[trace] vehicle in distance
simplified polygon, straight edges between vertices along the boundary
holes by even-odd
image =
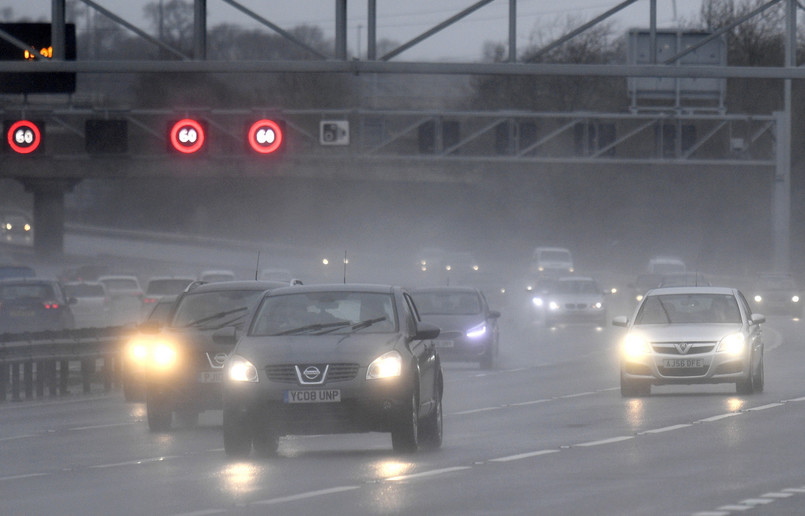
[[[201,272],[198,277],[198,280],[206,283],[224,281],[232,281],[236,280],[236,274],[231,270],[214,269],[212,270],[206,270]]]
[[[36,277],[36,273],[33,267],[21,265],[2,265],[0,268],[0,280],[14,278],[31,278]]]
[[[202,411],[221,408],[221,387],[224,363],[231,348],[214,343],[212,336],[215,331],[228,326],[236,328],[247,323],[251,313],[267,289],[288,286],[282,282],[237,281],[200,284],[180,294],[168,316],[166,324],[141,325],[141,331],[152,333],[139,342],[144,351],[144,371],[148,428],[153,431],[165,431],[171,427],[174,413],[183,425],[193,425]]]
[[[566,275],[575,271],[572,255],[568,249],[560,247],[536,247],[532,255],[530,266],[530,272],[535,275],[559,276]]]
[[[444,287],[424,287],[411,290],[411,295],[422,319],[440,328],[439,337],[434,342],[442,359],[478,362],[481,369],[489,369],[493,368],[499,349],[499,333],[498,320],[501,313],[490,309],[486,297],[479,289],[472,287]]]
[[[140,314],[143,295],[143,291],[137,277],[132,275],[104,275],[99,277],[97,281],[104,285],[110,298],[111,306],[111,314],[112,324],[125,324],[137,322],[140,318]]]
[[[246,457],[253,448],[259,455],[270,456],[277,452],[280,437],[285,435],[374,432],[390,432],[393,449],[398,452],[413,452],[422,447],[439,447],[442,441],[442,403],[443,381],[440,359],[432,340],[440,334],[437,327],[421,320],[410,295],[402,288],[390,286],[338,284],[294,287],[274,290],[264,295],[246,334],[239,339],[226,364],[225,371],[223,426],[224,449],[228,457]],[[233,342],[236,336],[218,333],[221,342]]]
[[[76,301],[66,296],[63,287],[57,280],[34,278],[19,278],[0,280],[0,332],[9,333],[32,331],[61,330],[74,328],[74,318],[70,305]]]
[[[613,318],[613,325],[623,327],[627,330],[620,346],[620,383],[622,396],[631,397],[651,394],[651,385],[715,383],[735,383],[738,394],[762,392],[764,384],[763,344],[760,325],[766,318],[762,315],[753,313],[743,294],[735,288],[713,287],[675,287],[650,290],[640,303],[631,320],[624,316]]]
[[[753,307],[768,315],[777,314],[798,317],[802,314],[801,290],[792,275],[784,273],[761,273],[756,279],[752,292]]]
[[[77,328],[92,327],[105,327],[109,325],[110,317],[110,300],[104,285],[98,282],[72,282],[64,284],[65,294],[70,298],[74,298],[75,302],[71,307]]]
[[[564,324],[592,324],[603,327],[606,323],[606,302],[605,297],[611,292],[605,292],[593,278],[580,276],[568,276],[555,279],[546,283],[542,291],[534,295],[532,302],[542,313],[545,325],[551,327]]]
[[[661,275],[658,287],[670,287],[693,286],[712,286],[710,281],[702,272],[674,272]]]
[[[185,290],[188,286],[196,280],[191,277],[152,277],[147,281],[145,290],[142,299],[141,315],[145,316],[150,310],[151,305],[155,304],[162,296],[174,296],[179,294]]]
[[[29,216],[25,213],[12,211],[0,213],[0,235],[2,235],[2,241],[6,243],[30,245],[33,241],[33,225]]]
[[[678,273],[686,272],[687,269],[684,261],[678,258],[669,256],[655,256],[650,259],[648,265],[647,272],[651,274],[661,274]]]

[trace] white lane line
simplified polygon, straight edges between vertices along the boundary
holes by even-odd
[[[261,500],[249,503],[248,505],[270,505],[300,500],[344,492],[359,489],[361,486],[342,486],[340,487],[331,488],[308,492],[282,497],[271,499]]]
[[[4,481],[13,480],[33,478],[38,477],[47,476],[47,473],[34,473],[30,474],[26,474],[11,476],[4,477],[0,477],[0,481]]]
[[[793,496],[793,493],[787,492],[770,492],[772,493],[768,493],[761,495],[761,496],[765,498],[773,498],[778,499],[787,498]]]
[[[461,415],[472,414],[489,411],[499,410],[505,407],[503,406],[498,406],[496,407],[487,407],[483,408],[473,409],[462,411],[452,413],[452,415]]]
[[[580,392],[582,393],[571,394],[560,396],[558,397],[561,399],[567,399],[586,396],[596,394],[596,392]]]
[[[774,499],[762,498],[756,498],[752,499],[741,500],[740,504],[753,506],[770,504],[774,502]]]
[[[10,437],[0,438],[0,442],[7,441],[37,437],[40,435],[34,434],[25,434],[27,435],[14,436]]]
[[[543,403],[551,401],[553,401],[549,399],[539,399],[535,400],[515,403],[510,404],[510,406],[525,406]]]
[[[638,432],[637,435],[656,434],[675,430],[692,426],[692,424],[680,424],[656,429],[655,429]]]
[[[634,439],[634,436],[630,435],[631,436],[622,436],[606,439],[576,444],[572,447],[589,447],[609,444]]]
[[[731,417],[736,416],[742,414],[739,412],[733,412],[731,413],[727,413],[706,418],[695,421],[695,423],[708,422],[712,422]]]
[[[720,510],[733,511],[737,511],[741,512],[753,509],[755,508],[753,506],[743,505],[727,505],[717,508]]]
[[[524,459],[527,458],[544,455],[556,453],[561,451],[557,449],[551,449],[549,450],[542,450],[530,452],[523,453],[515,455],[508,456],[491,459],[490,458],[489,462],[506,462]]]
[[[417,473],[386,478],[384,481],[397,481],[428,477],[464,470],[471,469],[471,467],[467,466],[456,466],[458,467],[453,467],[434,470]]]
[[[222,509],[209,509],[207,510],[203,510],[186,513],[177,514],[173,516],[205,516],[215,514],[221,514],[227,512],[226,510]]]
[[[805,397],[800,397],[798,398],[791,399],[785,400],[783,400],[784,404],[786,402],[798,402],[805,401]]]
[[[126,426],[137,424],[141,424],[138,422],[125,422],[123,423],[115,423],[99,425],[95,425],[82,427],[69,428],[68,431],[79,431],[97,429],[101,429],[117,427]]]
[[[783,492],[787,492],[800,494],[805,493],[805,488],[787,488],[782,490]]]
[[[161,462],[172,459],[179,458],[179,456],[165,456],[156,458],[140,459],[116,463],[89,466],[88,469],[103,469],[115,467],[134,465],[138,465]]]
[[[759,411],[777,407],[782,406],[785,404],[783,403],[772,403],[770,404],[764,405],[756,407],[745,409],[746,412],[755,411]]]

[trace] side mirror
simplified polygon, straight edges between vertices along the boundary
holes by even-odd
[[[617,316],[612,319],[612,324],[613,326],[622,327],[627,327],[628,325],[628,318],[625,316]]]
[[[139,324],[137,327],[140,332],[146,334],[156,334],[160,332],[162,328],[162,323],[157,320],[148,320],[150,321],[145,321]]]
[[[227,345],[232,346],[236,344],[238,339],[237,329],[231,325],[226,327],[222,328],[213,333],[212,338],[215,343],[219,345]]]
[[[417,325],[417,330],[415,336],[415,340],[429,340],[437,338],[440,333],[440,328],[433,324],[428,322],[419,322]]]
[[[758,324],[765,323],[766,321],[765,315],[754,313],[753,313],[751,317],[751,320],[752,324]]]

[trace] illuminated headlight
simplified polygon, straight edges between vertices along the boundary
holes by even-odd
[[[544,300],[540,297],[533,297],[532,300],[533,305],[539,308],[542,308],[544,304]]]
[[[142,364],[146,362],[149,354],[149,342],[143,339],[135,339],[130,341],[127,347],[127,353],[130,360],[135,363]]]
[[[171,343],[159,341],[152,344],[150,356],[151,360],[155,366],[164,369],[174,366],[177,360],[177,353],[175,348]]]
[[[642,300],[644,296],[642,294],[638,294],[640,295],[637,295],[635,299],[636,299],[637,302],[643,301]]]
[[[530,292],[534,290],[532,289],[535,288],[531,285],[528,285],[526,288],[526,291]]]
[[[479,338],[485,335],[487,331],[486,323],[482,323],[478,325],[471,328],[465,333],[468,338]]]
[[[227,376],[230,381],[237,382],[249,382],[254,383],[259,381],[256,367],[249,361],[242,357],[234,354],[227,362]]]
[[[402,370],[402,357],[399,352],[392,350],[375,359],[368,367],[366,379],[378,379],[394,377],[400,377]]]
[[[593,310],[594,309],[597,310],[601,310],[603,307],[603,303],[601,302],[597,302],[592,305]]]
[[[758,295],[755,295],[754,297],[754,301],[758,303],[762,302],[762,296]]]
[[[739,355],[743,353],[745,349],[745,344],[746,344],[744,335],[740,333],[734,333],[722,338],[718,345],[716,352],[724,352],[733,355]]]
[[[479,271],[479,266],[477,265],[473,265],[472,268],[473,271]]]
[[[27,232],[31,230],[31,228],[30,224],[25,224],[23,228],[25,232],[26,231]]]
[[[559,309],[561,307],[560,306],[557,302],[553,301],[548,302],[548,306],[549,310],[554,311]]]
[[[544,271],[544,267],[543,266],[539,266],[538,269],[538,271],[542,272]]]
[[[651,348],[648,342],[640,335],[630,333],[626,335],[622,343],[621,348],[624,357],[628,359],[633,359],[643,355],[651,353]]]
[[[573,267],[569,267],[571,268],[568,268],[568,272],[572,273],[574,272],[574,268]]]
[[[800,299],[798,295],[793,295],[795,296],[792,296],[791,300],[793,303],[797,303],[801,300]]]

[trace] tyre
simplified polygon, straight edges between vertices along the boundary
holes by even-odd
[[[158,389],[154,388],[148,388],[146,395],[146,402],[147,420],[149,428],[152,432],[162,432],[170,429],[172,420],[172,410],[168,399],[166,395]]]
[[[754,393],[754,389],[752,383],[752,378],[750,374],[750,377],[745,380],[740,381],[736,383],[736,394],[749,395]]]
[[[416,392],[412,392],[410,403],[400,411],[392,425],[391,437],[394,451],[400,453],[412,453],[417,451],[419,442],[418,429],[419,425],[418,412],[418,405]]]
[[[432,413],[425,419],[421,423],[419,434],[419,440],[422,447],[431,450],[437,449],[441,447],[443,439],[443,420],[442,397],[440,392],[436,400],[436,405]]]
[[[252,445],[252,427],[244,418],[236,416],[230,411],[224,409],[223,416],[223,432],[224,450],[227,457],[234,458],[244,458],[248,456],[251,451]]]
[[[757,368],[753,374],[752,381],[754,392],[758,393],[762,393],[764,389],[765,383],[764,363],[762,355]]]
[[[486,351],[479,359],[479,368],[485,370],[489,370],[493,369],[494,365],[494,351],[492,347],[489,347]]]
[[[273,431],[266,429],[255,429],[252,442],[255,453],[259,456],[264,458],[275,457],[277,454],[279,439],[277,435]]]

